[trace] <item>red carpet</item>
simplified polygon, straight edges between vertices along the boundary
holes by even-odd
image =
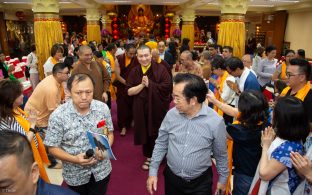
[[[115,138],[113,146],[113,150],[117,160],[112,162],[113,169],[111,175],[110,182],[108,188],[107,195],[147,195],[148,193],[146,189],[146,182],[148,175],[148,171],[144,171],[140,168],[145,159],[143,156],[141,146],[134,146],[133,141],[133,130],[128,131],[125,137],[121,137],[119,134],[119,130],[116,125],[117,124],[116,107],[116,103],[112,101],[112,116],[115,130],[114,133]],[[164,195],[164,179],[162,173],[164,167],[164,163],[160,169],[158,175],[158,187],[156,195]],[[214,187],[216,184],[217,178],[214,176]],[[213,172],[216,177],[216,171],[214,167]]]

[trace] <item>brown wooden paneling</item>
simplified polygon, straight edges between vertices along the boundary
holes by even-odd
[[[1,49],[2,53],[5,53],[3,54],[8,55],[9,53],[8,49],[7,34],[5,22],[4,17],[4,13],[2,12],[0,12],[0,37]]]
[[[266,44],[265,46],[269,46],[267,44],[271,44],[270,43],[274,44],[277,48],[277,57],[278,59],[281,55],[281,51],[282,53],[284,39],[288,15],[286,11],[276,11],[278,12],[270,13],[275,16],[274,17],[273,22],[272,20],[269,24],[265,19],[265,17],[263,17],[263,18],[261,26],[261,30],[262,32],[266,32]]]

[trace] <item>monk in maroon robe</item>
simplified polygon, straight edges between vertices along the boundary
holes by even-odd
[[[124,136],[126,134],[126,130],[130,128],[132,121],[133,117],[132,116],[132,97],[128,96],[127,90],[126,87],[126,81],[130,72],[138,63],[137,59],[135,55],[136,53],[136,49],[135,45],[131,44],[127,44],[125,49],[126,49],[124,54],[119,55],[116,57],[115,66],[115,71],[116,79],[113,83],[113,84],[117,89],[116,98],[117,96],[116,104],[117,102],[117,122],[118,126],[121,131],[120,135]]]
[[[137,50],[137,57],[140,65],[133,68],[130,73],[127,80],[128,95],[133,96],[133,109],[134,127],[135,131],[134,140],[135,145],[143,145],[143,155],[148,158],[142,167],[145,171],[149,169],[149,163],[154,147],[155,143],[161,123],[169,108],[170,100],[170,95],[173,87],[172,80],[166,68],[152,61],[151,51],[148,46],[142,45]]]

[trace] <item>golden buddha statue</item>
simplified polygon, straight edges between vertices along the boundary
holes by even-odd
[[[145,35],[150,32],[150,28],[152,25],[152,20],[151,22],[145,14],[144,15],[144,10],[141,6],[138,10],[138,11],[136,16],[131,18],[131,19],[128,23],[134,33],[135,36],[138,36],[143,34]]]

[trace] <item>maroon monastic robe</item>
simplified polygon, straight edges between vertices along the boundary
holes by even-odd
[[[150,137],[157,137],[159,128],[169,108],[170,100],[170,95],[172,92],[172,86],[173,88],[172,80],[169,74],[167,69],[163,66],[159,64],[152,62],[151,66],[148,70],[144,75],[148,76],[149,80],[149,86],[144,88],[139,94],[133,96],[133,108],[134,128],[135,132],[134,139],[134,143],[137,145],[145,144]],[[127,80],[127,89],[139,85],[142,81],[143,73],[140,65],[133,68],[130,73]]]
[[[116,79],[113,83],[114,87],[115,85],[117,89],[116,97],[117,97],[116,101],[117,105],[117,122],[118,126],[120,129],[124,127],[129,128],[130,128],[133,117],[132,116],[132,97],[128,96],[126,86],[120,82]],[[132,68],[138,65],[139,64],[136,57],[133,58],[130,63],[126,68],[125,63],[125,54],[121,54],[116,57],[118,61],[120,68],[120,76],[126,80],[127,80],[129,74]]]

